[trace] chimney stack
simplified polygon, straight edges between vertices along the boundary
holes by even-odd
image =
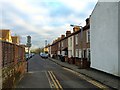
[[[71,33],[71,31],[66,31],[66,36],[69,36]]]
[[[61,39],[65,38],[65,35],[61,35]]]
[[[89,25],[90,21],[88,17],[86,20],[86,25]]]
[[[80,27],[79,26],[75,26],[73,29],[73,32],[79,31],[80,29]]]

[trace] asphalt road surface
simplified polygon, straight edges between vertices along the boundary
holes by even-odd
[[[60,66],[48,59],[44,59],[39,56],[40,55],[36,55],[28,61],[28,72],[22,79],[17,86],[17,88],[49,88],[49,89],[51,88],[56,89],[57,87],[57,90],[64,90],[65,88],[69,88],[70,90],[70,88],[74,90],[74,89],[78,89],[83,90],[81,89],[90,90],[102,90],[100,89],[96,86],[92,84],[80,77],[76,74],[63,67]]]

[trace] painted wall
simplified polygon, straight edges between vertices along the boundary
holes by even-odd
[[[62,51],[61,54],[63,56],[65,56],[65,51]]]
[[[75,50],[74,45],[75,45],[74,40],[74,36],[72,36],[72,56],[75,57],[75,53],[74,55],[75,51],[73,50]]]
[[[70,58],[72,53],[71,52],[72,48],[71,43],[71,37],[68,37],[68,57]]]
[[[119,45],[118,50],[118,60],[119,58],[118,65],[118,70],[119,74],[118,72],[119,76],[120,76],[120,25],[118,25],[118,47]],[[118,24],[120,24],[120,1],[118,4]]]
[[[108,73],[118,76],[118,75],[120,76],[119,72],[118,71],[118,55],[119,57],[118,50],[118,3],[116,2],[98,2],[96,6],[91,15],[90,22],[90,35],[91,44],[90,42],[91,50],[91,67]]]
[[[70,37],[68,37],[68,56],[70,58],[72,56],[74,57],[74,36],[70,36]],[[71,40],[73,40],[71,41]],[[72,43],[71,42],[72,42]]]
[[[60,51],[59,50],[57,54],[60,55],[61,55]]]

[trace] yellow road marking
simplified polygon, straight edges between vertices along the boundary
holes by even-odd
[[[93,80],[85,80],[92,84],[102,89],[102,90],[106,89],[105,90],[109,87],[106,87],[105,85],[101,85],[103,84],[97,82]]]
[[[54,84],[54,88],[58,90],[63,90],[63,89],[59,82],[52,71],[48,71],[48,73],[50,77],[50,78],[52,81],[52,83],[49,79],[50,84],[53,83]],[[52,86],[51,88],[53,88]]]
[[[50,78],[48,76],[47,72],[45,70],[45,73],[48,79],[49,85],[50,83],[50,88],[52,88],[52,83],[51,85]]]
[[[54,84],[56,89],[59,90],[58,87],[58,86],[52,76],[50,72],[50,71],[47,72],[49,73],[51,80],[52,78],[52,80]]]
[[[52,71],[51,72],[51,73],[53,76],[58,85],[61,90],[63,90],[63,89],[59,82],[56,78]]]
[[[62,69],[64,69],[73,73],[77,75],[81,78],[94,85],[97,86],[97,87],[102,89],[103,90],[105,89],[106,90],[108,87],[94,80],[93,80],[90,78],[86,76],[74,71],[70,69],[62,67],[64,68]]]

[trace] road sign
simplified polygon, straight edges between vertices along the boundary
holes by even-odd
[[[27,36],[27,46],[30,47],[31,47],[31,36]]]

